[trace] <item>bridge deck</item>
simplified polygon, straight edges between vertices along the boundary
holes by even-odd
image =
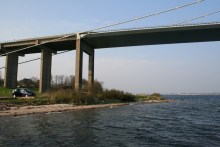
[[[83,35],[82,40],[84,42],[90,46],[96,49],[103,48],[120,47],[131,46],[150,45],[161,44],[184,43],[195,42],[220,41],[220,23],[216,23],[212,24],[206,24],[194,25],[178,26],[151,28],[139,29],[129,30],[113,31],[107,32],[87,33]],[[37,38],[27,39],[22,40],[13,42],[3,43],[0,44],[0,52],[3,53],[14,50],[29,46],[36,45],[36,44],[45,42],[62,37],[65,35],[60,35],[58,36],[53,36]],[[55,51],[70,50],[74,50],[76,47],[76,36],[69,37],[47,43],[42,46],[47,47],[52,49]],[[26,50],[20,51],[23,54],[37,53],[41,52],[42,45],[37,47],[34,47]]]

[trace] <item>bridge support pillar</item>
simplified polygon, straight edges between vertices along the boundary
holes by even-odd
[[[94,49],[91,49],[91,53],[89,55],[89,62],[88,66],[89,64],[88,71],[88,84],[89,88],[88,86],[90,93],[93,89],[94,79]]]
[[[4,87],[9,88],[16,88],[17,86],[17,81],[18,65],[18,57],[19,57],[17,53],[14,53],[6,55],[5,68],[5,74],[4,83]]]
[[[40,74],[39,92],[42,93],[46,92],[50,87],[51,85],[51,71],[52,55],[52,51],[49,49],[42,49],[41,52],[41,59]]]
[[[76,61],[75,65],[76,63],[75,68],[75,91],[78,92],[79,92],[82,87],[82,77],[83,61],[83,50],[81,46],[81,41],[80,36],[81,35],[77,34],[76,45]]]
[[[88,76],[88,90],[91,92],[94,81],[94,49],[88,45],[80,39],[80,35],[78,34],[77,33],[76,48],[76,58],[75,75],[75,91],[78,92],[79,92],[82,87],[82,76],[83,70],[82,72],[83,66],[83,52],[87,53],[89,55],[89,59]]]

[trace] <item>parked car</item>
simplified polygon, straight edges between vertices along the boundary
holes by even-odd
[[[31,92],[33,91],[27,88],[16,88],[18,89],[14,89],[12,92],[12,96],[15,97],[24,97],[35,96],[37,95],[33,92]]]

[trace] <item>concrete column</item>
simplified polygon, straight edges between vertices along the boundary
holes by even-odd
[[[78,92],[79,92],[82,87],[82,77],[83,61],[83,50],[81,46],[81,43],[80,36],[81,35],[77,34],[76,45],[76,61],[75,65],[76,63],[75,68],[75,91]]]
[[[43,93],[50,89],[51,83],[51,71],[52,55],[52,51],[49,49],[42,49],[41,52],[41,60],[40,75],[39,91],[41,93]]]
[[[92,49],[91,52],[91,54],[89,54],[89,62],[88,66],[89,64],[88,71],[88,81],[89,91],[91,91],[93,87],[94,79],[94,49]]]
[[[5,74],[4,83],[4,87],[9,88],[16,88],[17,86],[17,81],[18,65],[18,55],[17,53],[14,53],[6,55],[5,68]]]

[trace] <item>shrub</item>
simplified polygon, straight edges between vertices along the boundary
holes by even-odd
[[[161,96],[162,95],[158,93],[154,93],[150,95],[142,94],[140,94],[136,95],[136,100],[139,101],[143,101],[156,100],[161,100],[165,99]]]
[[[135,101],[135,96],[130,93],[126,93],[123,91],[113,89],[111,90],[107,90],[101,93],[100,100],[117,100],[123,102],[131,102]]]
[[[89,93],[77,93],[73,99],[73,103],[78,104],[93,104],[97,103],[98,100],[97,99],[95,96],[96,95],[87,94]]]
[[[45,96],[46,97],[51,101],[54,103],[70,103],[74,94],[73,93],[71,90],[58,90],[56,91],[51,91],[46,93]]]
[[[139,101],[148,101],[150,98],[150,96],[145,94],[140,94],[136,95],[136,100]]]
[[[43,97],[47,97],[49,101],[51,101],[53,103],[66,103],[83,104],[91,104],[96,103],[97,99],[92,95],[88,93],[82,92],[77,93],[75,92],[71,89],[59,89],[61,90],[47,92],[47,93],[43,95]]]
[[[150,95],[149,100],[162,100],[163,99],[161,95],[162,94],[156,93],[154,93]]]

